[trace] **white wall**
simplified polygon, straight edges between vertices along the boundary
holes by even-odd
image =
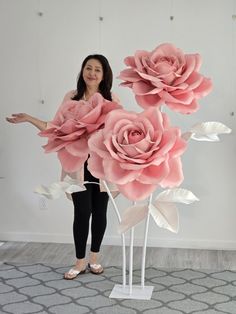
[[[201,72],[213,79],[214,89],[212,93],[201,101],[201,109],[193,115],[185,116],[169,112],[173,123],[182,126],[183,132],[198,121],[220,121],[233,129],[233,133],[222,138],[222,142],[216,143],[190,142],[188,149],[183,158],[185,180],[182,187],[192,190],[201,200],[193,205],[179,205],[180,215],[180,230],[177,235],[159,228],[151,221],[148,246],[157,246],[203,248],[236,249],[236,213],[235,209],[236,197],[235,181],[236,175],[236,150],[235,117],[229,114],[235,111],[236,88],[236,21],[233,17],[236,13],[236,0],[83,0],[0,0],[0,35],[1,47],[0,70],[1,112],[0,137],[0,181],[1,200],[0,233],[0,240],[16,240],[56,242],[72,242],[72,222],[73,214],[72,203],[65,198],[46,202],[46,210],[42,210],[42,201],[33,191],[38,184],[48,184],[58,180],[60,166],[55,155],[51,154],[45,155],[41,146],[46,142],[37,135],[37,130],[29,125],[11,125],[5,122],[4,118],[14,112],[27,112],[42,119],[51,120],[65,92],[74,88],[81,62],[88,54],[96,52],[106,54],[113,68],[115,78],[124,67],[123,60],[127,55],[131,55],[138,49],[151,50],[163,42],[172,42],[187,53],[199,52],[204,57]],[[117,219],[110,204],[108,216],[108,226],[104,243],[119,244],[120,238],[116,231]],[[119,96],[127,109],[142,110],[136,105],[132,91],[119,86],[119,81],[114,79],[114,90]],[[143,225],[139,225],[135,230],[136,244],[141,244],[143,233]],[[121,209],[125,208],[129,203],[120,195],[117,200]]]

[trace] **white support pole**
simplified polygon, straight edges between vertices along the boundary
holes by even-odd
[[[122,255],[123,259],[122,272],[123,282],[122,284],[124,289],[126,286],[126,256],[125,241],[125,237],[124,233],[121,234],[122,244]],[[117,206],[109,188],[106,182],[106,181],[102,180],[104,181],[102,181],[106,189],[110,199],[112,203],[116,213],[119,223],[121,222],[121,217]]]
[[[145,280],[145,266],[146,254],[147,238],[149,226],[150,215],[150,211],[149,207],[152,201],[152,193],[149,198],[148,205],[148,212],[146,220],[145,228],[145,232],[143,245],[142,256],[141,276],[141,284],[142,288],[144,288]]]
[[[134,232],[134,227],[132,227],[130,231],[130,248],[129,265],[129,294],[132,295],[133,276],[133,248]]]
[[[142,285],[133,285],[133,253],[134,231],[134,227],[131,228],[130,233],[130,246],[129,269],[129,285],[126,286],[117,284],[118,285],[115,285],[109,297],[111,298],[124,299],[129,299],[150,300],[151,298],[154,286],[144,286],[145,265],[146,251],[147,236],[149,223],[149,209],[146,223],[145,236],[143,249],[142,264]],[[152,198],[150,197],[148,206],[149,205],[150,205]]]

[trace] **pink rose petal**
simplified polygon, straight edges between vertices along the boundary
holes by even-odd
[[[103,164],[103,160],[100,156],[93,152],[90,156],[88,160],[88,169],[92,174],[93,172],[94,177],[102,179],[106,179],[105,176]]]
[[[118,188],[121,193],[129,199],[135,201],[140,201],[145,199],[156,189],[156,185],[146,184],[144,184],[138,181],[133,181],[123,185],[117,185]]]
[[[69,173],[77,171],[82,167],[83,167],[84,163],[86,160],[87,156],[83,158],[79,158],[68,153],[66,149],[60,149],[62,150],[58,151],[58,157],[61,163],[63,170],[64,170]]]
[[[166,178],[162,180],[163,181],[159,184],[164,188],[167,188],[165,187],[171,188],[179,186],[182,182],[184,178],[182,168],[182,164],[180,158],[174,158],[169,161],[169,166],[171,170]]]
[[[133,170],[128,171],[121,168],[119,163],[114,160],[110,159],[105,159],[103,163],[105,176],[108,181],[117,184],[124,184],[128,182],[132,181],[138,177],[141,171],[131,171]]]

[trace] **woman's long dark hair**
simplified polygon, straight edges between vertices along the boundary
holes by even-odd
[[[81,68],[78,78],[77,83],[77,92],[75,96],[74,95],[73,100],[78,100],[82,99],[84,94],[86,90],[86,85],[83,78],[83,71],[86,64],[88,60],[93,59],[97,60],[101,63],[103,70],[103,78],[99,85],[99,91],[104,98],[108,100],[112,100],[111,91],[112,84],[113,78],[113,74],[111,68],[107,59],[102,55],[98,54],[94,54],[86,57],[83,62]]]

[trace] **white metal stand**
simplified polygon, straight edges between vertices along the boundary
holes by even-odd
[[[147,286],[143,287],[142,286],[134,285],[132,287],[132,293],[130,293],[130,288],[131,287],[127,286],[125,288],[121,285],[115,285],[109,297],[109,298],[128,299],[135,299],[146,300],[150,300],[152,295],[153,289],[155,287],[151,286]]]
[[[125,290],[126,286],[126,251],[125,242],[125,238],[124,234],[121,234],[122,246],[122,251],[123,263],[122,270],[123,284],[122,286]],[[109,188],[105,181],[103,181],[103,183],[106,189],[110,199],[112,203],[116,213],[119,223],[121,222],[121,217],[117,206]]]
[[[154,287],[152,286],[146,286],[145,288],[144,283],[144,279],[140,279],[143,283],[141,286],[135,285],[133,285],[133,247],[134,231],[134,227],[132,227],[130,231],[130,249],[129,270],[129,285],[124,287],[123,285],[115,285],[109,297],[111,298],[128,299],[136,299],[149,300],[151,299],[152,293]],[[144,245],[145,249],[142,251],[144,252],[142,260],[144,259],[145,261],[146,249],[146,244]],[[145,267],[144,263],[141,268]],[[144,277],[144,270],[143,272],[142,271]]]
[[[149,219],[150,215],[148,210],[146,221],[144,239],[142,257],[141,280],[141,285],[133,285],[133,249],[134,231],[134,227],[131,228],[130,233],[130,245],[129,268],[129,286],[126,285],[126,259],[125,244],[125,240],[124,233],[121,234],[122,240],[123,265],[123,285],[115,285],[109,297],[110,298],[127,299],[131,299],[150,300],[151,298],[154,286],[144,286],[145,276],[145,263],[146,255],[147,237],[149,225]],[[117,206],[108,186],[104,180],[103,183],[111,200],[117,216],[119,223],[121,222],[121,218]],[[149,199],[149,206],[152,200],[152,194]]]

